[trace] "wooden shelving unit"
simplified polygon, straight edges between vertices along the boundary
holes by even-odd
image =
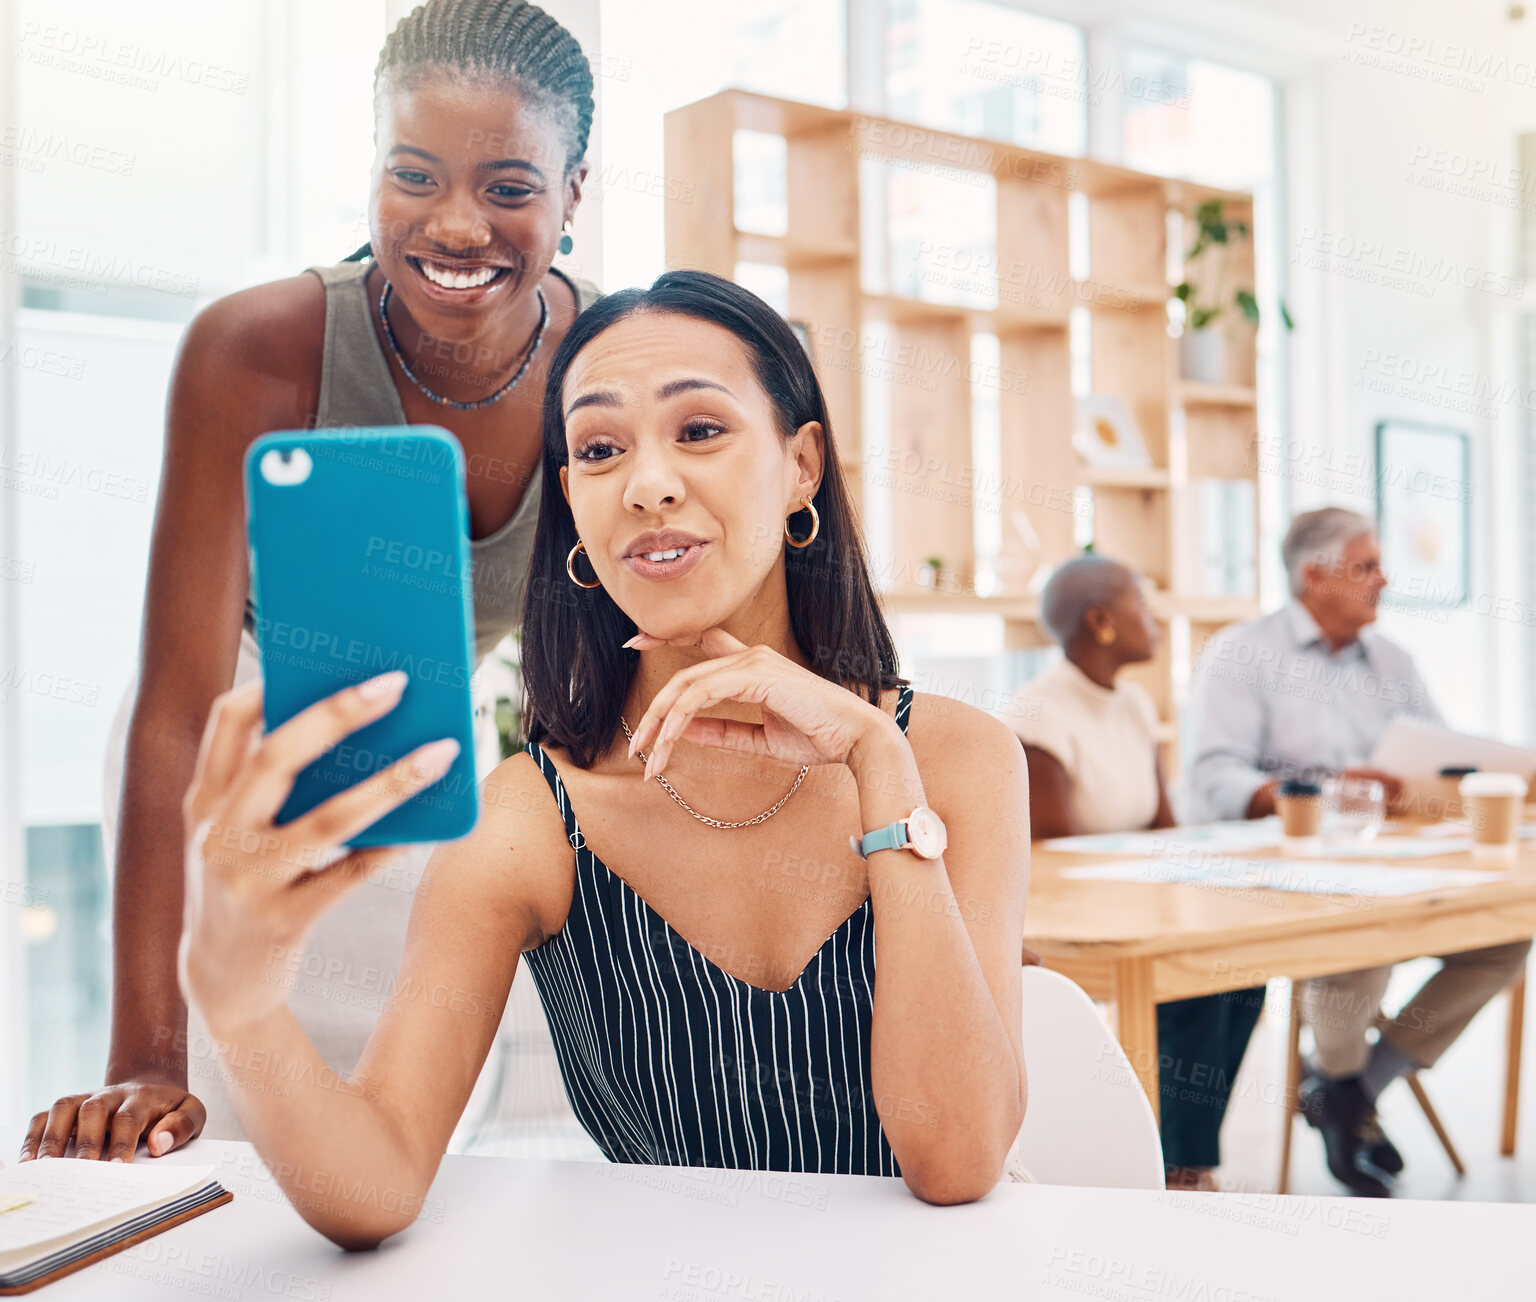
[[[1169,749],[1176,735],[1176,642],[1195,654],[1216,628],[1257,612],[1257,572],[1248,598],[1207,594],[1190,558],[1201,480],[1244,480],[1257,485],[1254,329],[1242,322],[1227,330],[1224,373],[1203,383],[1180,377],[1178,342],[1168,334],[1169,236],[1189,248],[1198,203],[1221,198],[1230,220],[1253,222],[1250,196],[877,117],[729,89],[666,114],[666,260],[742,280],[742,266],[783,268],[788,318],[807,323],[843,466],[860,507],[875,493],[887,495],[893,562],[881,576],[888,614],[991,614],[1002,620],[1009,649],[1044,644],[1030,575],[1075,554],[1080,495],[1090,495],[1094,548],[1140,568],[1155,587],[1154,608],[1168,626],[1187,623],[1188,638],[1164,637],[1157,660],[1131,671],[1157,700]],[[1074,312],[1086,330],[1091,391],[1118,396],[1136,416],[1152,464],[1131,469],[1089,466],[1072,447],[1076,405],[1072,384]],[[952,235],[925,222],[913,189],[927,183],[962,184],[990,199],[993,234],[989,271],[968,278],[954,265],[897,276]],[[780,234],[739,229],[735,211],[739,132],[766,133],[783,141],[785,222]],[[1002,437],[992,510],[1002,509],[1002,547],[989,594],[976,595],[975,515],[983,504],[971,445],[978,390],[995,411]],[[1252,243],[1235,241],[1200,268],[1234,286],[1254,284]],[[995,337],[996,362],[980,369],[972,362],[974,335]],[[946,573],[937,588],[923,580],[928,556],[944,557]],[[1039,543],[1036,550],[1009,521],[1021,509]],[[1072,206],[1086,202],[1086,249],[1073,247],[1082,223]],[[893,291],[916,282],[933,297]],[[913,226],[925,228],[912,252]]]

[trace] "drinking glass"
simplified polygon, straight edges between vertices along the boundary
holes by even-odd
[[[1332,777],[1323,782],[1324,812],[1322,831],[1324,836],[1350,837],[1365,840],[1375,837],[1386,819],[1386,795],[1384,785],[1376,779],[1345,777]]]

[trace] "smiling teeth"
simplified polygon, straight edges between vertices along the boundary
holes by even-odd
[[[681,557],[687,548],[679,548],[666,551],[649,553],[645,554],[645,559],[652,562],[660,562],[672,560]]]
[[[419,261],[419,265],[424,275],[434,283],[442,287],[453,289],[465,289],[477,287],[488,283],[498,275],[500,268],[488,267],[481,268],[472,273],[456,272],[425,261]]]

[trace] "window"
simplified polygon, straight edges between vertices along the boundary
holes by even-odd
[[[19,281],[20,313],[5,344],[18,394],[14,465],[5,466],[0,510],[14,512],[18,554],[0,559],[18,617],[18,661],[2,668],[21,737],[20,806],[26,861],[19,929],[27,960],[28,1080],[0,1080],[0,1095],[34,1102],[99,1081],[106,1056],[111,874],[101,842],[103,766],[115,714],[136,667],[151,522],[159,479],[167,385],[178,339],[198,307],[237,289],[339,259],[365,240],[374,62],[385,31],[382,0],[215,5],[179,0],[129,8],[103,0],[74,0],[62,10],[41,0],[21,0],[14,22],[17,120],[6,140],[3,181],[15,187],[15,228],[0,232],[0,272]]]
[[[886,31],[886,113],[892,117],[966,135],[988,137],[1059,154],[1083,155],[1087,140],[1085,40],[1081,28],[986,0],[889,0]]]
[[[847,105],[845,4],[838,0],[741,0],[727,5],[714,0],[669,0],[661,9],[627,0],[602,0],[600,10],[604,72],[599,89],[602,167],[589,176],[586,188],[601,195],[603,206],[603,277],[606,288],[649,284],[664,268],[664,169],[663,114],[731,86],[836,108]],[[747,229],[772,229],[782,197],[783,156],[768,145],[760,167],[738,178],[739,215]],[[771,300],[772,282],[754,283],[745,275],[742,282]]]
[[[1267,440],[1283,439],[1287,421],[1284,328],[1278,308],[1284,294],[1283,169],[1279,145],[1280,93],[1274,81],[1257,73],[1161,49],[1132,44],[1125,47],[1121,92],[1122,164],[1132,168],[1254,194],[1256,294],[1262,315],[1257,344],[1258,420]],[[1267,600],[1285,591],[1278,543],[1289,515],[1288,483],[1279,477],[1263,476],[1260,481],[1261,595]]]

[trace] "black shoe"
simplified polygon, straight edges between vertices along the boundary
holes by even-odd
[[[1324,1141],[1328,1168],[1335,1178],[1358,1194],[1374,1197],[1391,1197],[1394,1176],[1373,1159],[1369,1135],[1374,1113],[1355,1077],[1332,1079],[1313,1074],[1307,1077],[1298,1093],[1299,1109],[1309,1124],[1320,1132]]]
[[[1368,1155],[1375,1165],[1393,1176],[1400,1174],[1404,1168],[1404,1159],[1382,1129],[1376,1113],[1373,1107],[1360,1130]]]

